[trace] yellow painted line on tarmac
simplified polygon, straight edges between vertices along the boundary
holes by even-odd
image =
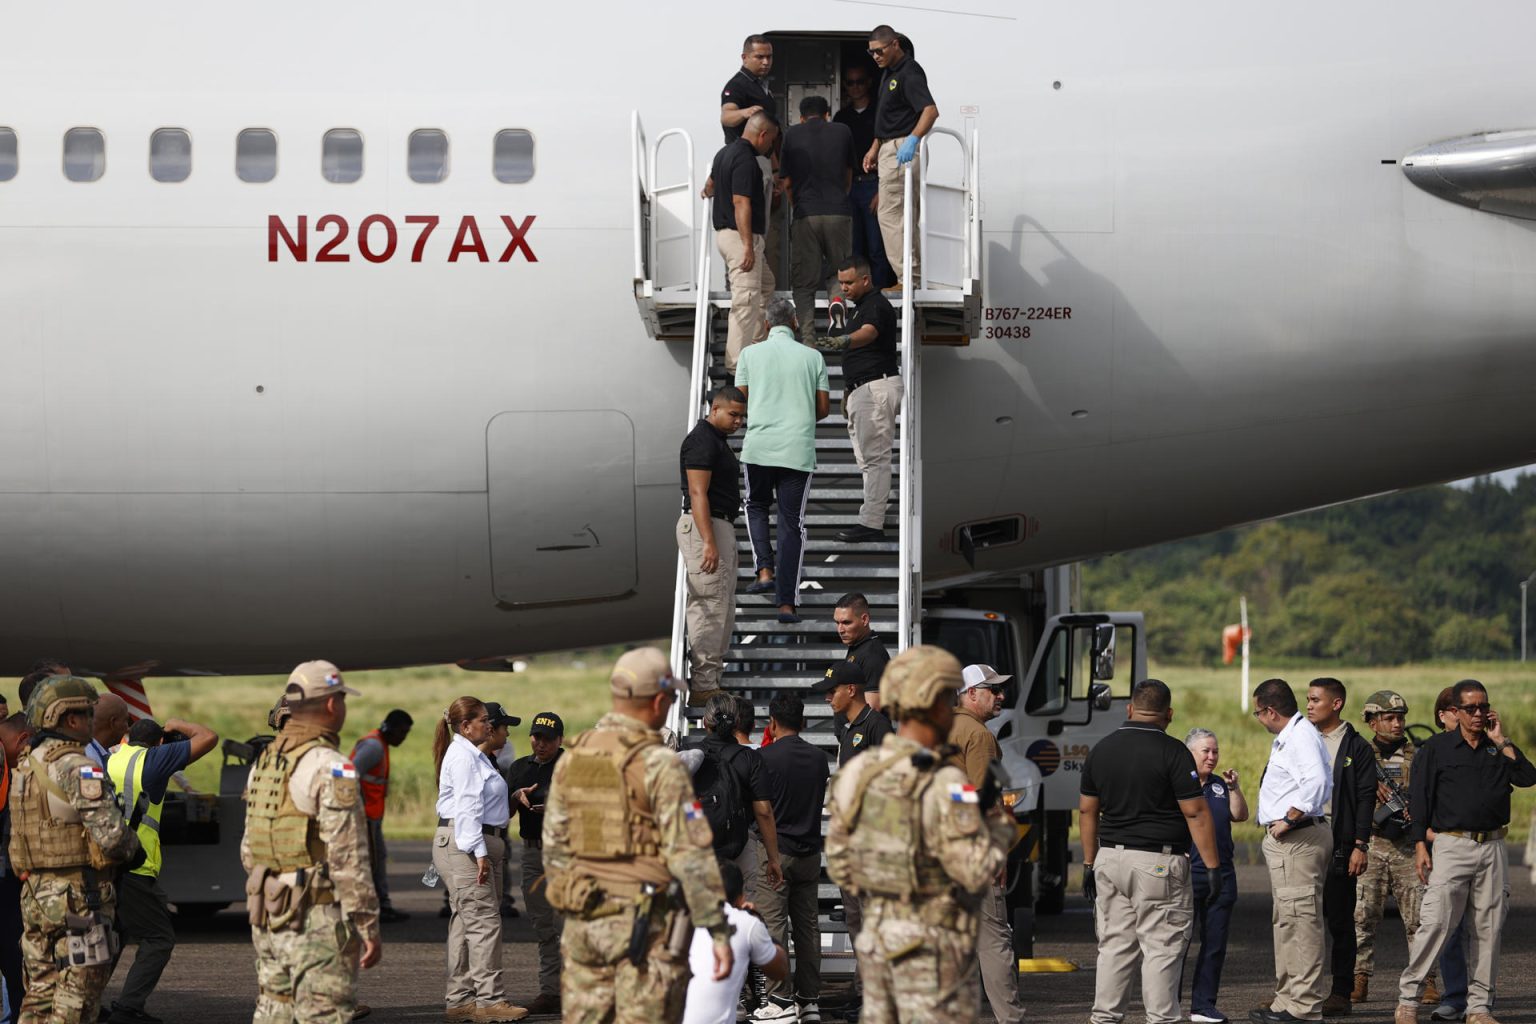
[[[1017,962],[1020,973],[1069,973],[1079,970],[1079,965],[1072,961],[1062,958],[1022,958]]]

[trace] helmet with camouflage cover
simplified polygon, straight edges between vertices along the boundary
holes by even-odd
[[[55,729],[64,716],[71,711],[82,711],[91,709],[99,698],[95,685],[84,679],[72,676],[53,676],[44,680],[35,688],[28,701],[26,711],[28,721],[34,729]]]
[[[904,710],[909,713],[931,707],[944,694],[948,700],[960,688],[962,681],[962,666],[952,654],[934,645],[916,645],[898,654],[885,668],[880,683],[881,707],[895,719],[899,719]]]
[[[1363,720],[1369,723],[1375,715],[1383,713],[1397,713],[1406,714],[1408,710],[1408,705],[1405,699],[1397,692],[1385,689],[1374,692],[1368,697],[1363,706]]]

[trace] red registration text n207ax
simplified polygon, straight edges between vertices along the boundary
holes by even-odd
[[[376,214],[365,217],[357,224],[355,234],[346,218],[336,214],[326,214],[314,221],[314,239],[318,247],[311,258],[309,217],[299,214],[291,230],[280,215],[268,215],[267,262],[279,262],[284,251],[295,262],[344,263],[353,261],[353,251],[365,262],[382,263],[396,258],[415,263],[423,262],[431,239],[442,221],[438,215],[405,215],[402,229],[388,215]],[[443,259],[450,263],[465,261],[489,263],[493,252],[500,252],[494,262],[509,263],[520,254],[526,262],[539,262],[526,237],[536,218],[533,214],[518,220],[502,214],[499,225],[489,231],[490,249],[475,216],[465,215],[459,220]],[[447,227],[433,252],[442,252],[447,236]]]

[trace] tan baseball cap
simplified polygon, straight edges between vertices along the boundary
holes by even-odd
[[[675,691],[679,686],[666,654],[654,647],[644,647],[631,650],[622,655],[615,664],[610,681],[610,692],[614,697],[646,699],[664,691]]]
[[[303,663],[296,667],[290,675],[284,696],[290,703],[325,697],[335,694],[360,695],[358,691],[345,685],[339,669],[329,661],[317,660]]]

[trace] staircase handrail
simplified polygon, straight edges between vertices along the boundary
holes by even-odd
[[[685,431],[692,429],[698,417],[703,393],[710,338],[709,324],[711,311],[709,282],[712,266],[709,232],[702,232],[700,238],[697,277],[693,348],[690,373]],[[681,550],[679,551],[675,577],[675,590],[670,653],[670,662],[687,687],[692,688],[686,653],[687,570]],[[679,736],[685,732],[686,720],[683,714],[683,700],[677,700],[669,714],[668,724]],[[703,200],[700,205],[705,207],[706,217],[709,200]]]
[[[650,146],[647,182],[648,188],[647,195],[652,217],[657,218],[658,199],[662,194],[685,190],[685,195],[691,197],[698,195],[694,145],[688,130],[675,128],[662,131]],[[658,168],[659,154],[666,141],[673,137],[680,137],[685,145],[686,179],[665,185],[658,184]],[[657,236],[654,223],[649,234],[650,254],[650,276],[653,281],[657,278],[660,261],[660,246],[662,242],[676,239],[663,239]],[[699,220],[696,206],[689,205],[689,239],[699,234]]]
[[[642,224],[644,202],[649,200],[649,191],[647,179],[646,139],[638,110],[633,110],[631,119],[633,199],[632,208],[633,217],[634,279],[637,284],[645,280],[644,251],[644,235]]]
[[[915,439],[916,425],[914,385],[921,347],[914,335],[914,282],[911,275],[913,246],[913,202],[905,201],[902,210],[902,265],[905,278],[900,316],[900,335],[902,347],[901,376],[903,389],[900,407],[898,513],[899,556],[898,597],[898,651],[920,640],[915,628],[920,617],[915,614],[920,587],[915,586],[917,549],[914,527],[916,468]],[[912,162],[903,167],[903,196],[912,197]]]
[[[959,131],[935,126],[922,138],[920,150],[919,208],[925,212],[928,208],[928,157],[929,141],[936,135],[949,136],[959,144],[961,155],[962,180],[960,188],[965,192],[967,204],[964,281],[972,280],[979,262],[976,258],[979,233],[978,205],[975,186],[977,180],[973,149]],[[928,239],[929,218],[925,214],[920,217],[918,242],[922,269],[918,287],[926,291],[929,264]]]

